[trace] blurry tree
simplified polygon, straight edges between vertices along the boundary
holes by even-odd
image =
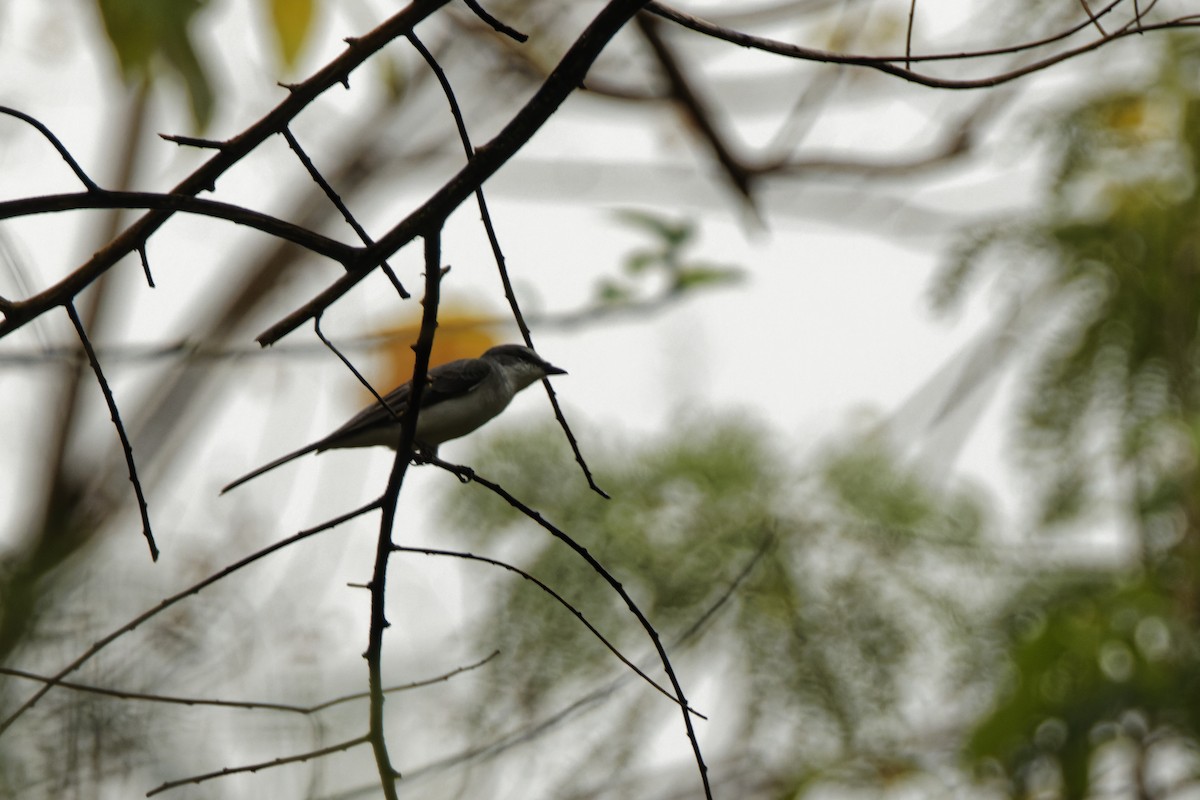
[[[1000,625],[1007,634],[1008,674],[996,708],[973,733],[969,752],[1002,764],[1016,796],[1088,797],[1104,791],[1141,798],[1184,797],[1200,783],[1200,471],[1200,191],[1200,84],[1200,46],[1193,38],[1172,38],[1142,83],[1100,88],[1045,125],[1042,134],[1054,142],[1054,172],[1038,215],[980,230],[940,287],[946,302],[957,298],[985,264],[1000,264],[1005,289],[1038,320],[1020,410],[1019,447],[1032,482],[1041,487],[1039,520],[1030,541],[1097,529],[1107,534],[1083,539],[1121,552],[1112,568],[1098,568],[1082,543],[1056,576],[1040,573],[1008,603]]]

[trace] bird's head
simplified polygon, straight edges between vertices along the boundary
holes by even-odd
[[[524,388],[548,375],[566,374],[566,370],[556,367],[540,357],[534,350],[525,346],[514,344],[504,344],[492,348],[485,352],[482,357],[503,371],[517,390]]]

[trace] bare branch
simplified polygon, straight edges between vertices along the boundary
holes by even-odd
[[[257,701],[242,701],[174,696],[123,690],[59,680],[22,670],[0,666],[0,674],[36,681],[45,684],[53,683],[61,688],[79,692],[128,700],[178,705],[219,707],[286,712],[307,716],[344,703],[369,698],[368,692],[356,693],[335,698],[315,705],[305,706]],[[480,668],[500,655],[500,650],[495,650],[485,658],[470,664],[450,670],[434,677],[384,688],[385,694],[412,690],[447,681],[460,674]]]
[[[191,196],[213,188],[218,178],[267,139],[282,130],[291,120],[331,87],[345,83],[350,73],[376,52],[445,5],[450,0],[416,0],[365,35],[354,39],[344,52],[304,82],[294,85],[286,98],[257,122],[223,144],[212,157],[176,186],[169,194]],[[84,263],[58,282],[24,301],[11,304],[0,324],[0,338],[23,326],[51,308],[64,304],[125,256],[141,245],[170,218],[172,210],[157,210],[144,215]]]
[[[255,773],[265,769],[296,763],[301,763],[335,753],[345,751],[368,742],[368,737],[364,735],[333,745],[304,753],[237,767],[229,767],[216,771],[164,783],[146,793],[148,798],[169,790],[191,784],[197,784],[218,778],[241,773]]]
[[[520,43],[524,43],[528,40],[529,36],[516,30],[497,19],[488,12],[475,0],[464,0],[465,5],[481,20],[498,32]]]
[[[98,189],[91,192],[47,195],[0,202],[0,219],[63,211],[106,208],[145,209],[167,212],[181,212],[225,220],[252,228],[293,243],[345,265],[354,264],[362,250],[340,242],[289,222],[237,205],[183,194],[102,190]],[[121,250],[122,255],[145,248],[145,240],[135,243],[128,251],[116,246],[115,240],[93,256]],[[32,314],[37,297],[14,303],[14,310]],[[0,336],[7,331],[0,324]]]
[[[400,492],[414,453],[415,436],[422,396],[426,385],[440,298],[441,264],[440,232],[439,228],[424,233],[425,249],[425,287],[421,328],[414,348],[415,358],[410,399],[401,417],[399,439],[393,464],[386,489],[380,500],[381,518],[372,577],[369,585],[371,610],[368,646],[364,656],[368,665],[370,698],[369,717],[369,735],[385,799],[398,800],[394,781],[399,775],[392,766],[387,750],[382,685],[382,644],[384,631],[390,624],[386,617],[386,586],[388,561],[394,545],[392,538],[393,525]]]
[[[289,127],[284,127],[283,134],[288,144],[313,179],[364,243],[369,246],[375,242],[355,218],[338,194],[315,166],[292,133]],[[379,266],[393,284],[402,299],[409,299],[410,295],[403,286],[386,260]]]
[[[912,61],[957,60],[1025,50],[1047,41],[1056,41],[1070,34],[1059,34],[1041,42],[987,51],[929,56],[867,56],[836,53],[803,47],[722,27],[664,5],[654,0],[649,0],[647,10],[702,34],[738,45],[796,59],[825,63],[845,64],[871,68],[926,87],[954,90],[966,90],[992,87],[1013,81],[1105,46],[1120,38],[1146,31],[1168,30],[1200,27],[1200,15],[1186,15],[1166,22],[1149,25],[1140,23],[1140,18],[1103,37],[1030,63],[1009,71],[978,79],[950,79],[931,76],[898,66],[895,62]]]
[[[611,0],[573,44],[536,93],[492,140],[478,149],[471,161],[418,208],[384,235],[371,250],[373,260],[363,260],[363,267],[340,278],[309,302],[263,332],[257,339],[264,346],[274,343],[329,306],[361,281],[377,261],[395,252],[422,234],[438,221],[444,219],[516,153],[549,119],[570,94],[579,86],[591,65],[614,34],[645,4],[646,0]]]
[[[98,191],[99,187],[86,173],[58,138],[42,123],[33,117],[18,110],[4,106],[0,106],[0,113],[9,116],[22,120],[36,129],[48,140],[75,174],[78,180],[90,191]]]
[[[66,310],[80,340],[109,410],[110,416],[119,437],[127,465],[129,478],[133,486],[143,527],[143,535],[147,542],[153,562],[158,560],[159,552],[152,531],[148,514],[148,509],[141,483],[138,477],[131,445],[120,416],[118,407],[83,324],[72,301],[66,304]]]
[[[467,552],[396,545],[393,549],[398,552],[408,552],[436,556],[443,556],[476,561],[500,567],[516,574],[535,585],[565,608],[574,616],[608,649],[624,664],[653,688],[672,702],[678,705],[680,701],[629,659],[614,645],[584,616],[582,612],[547,584],[523,569],[509,563]],[[707,716],[689,707],[688,712],[702,719],[708,720]]]
[[[427,458],[428,462],[434,464],[464,480],[474,482],[490,490],[574,551],[615,591],[649,636],[657,652],[664,669],[670,681],[683,716],[686,734],[692,747],[695,759],[701,777],[706,799],[712,800],[712,793],[707,770],[692,722],[690,708],[667,653],[656,630],[623,586],[589,551],[560,529],[548,521],[539,513],[512,495],[501,486],[478,475],[474,470],[436,458]]]

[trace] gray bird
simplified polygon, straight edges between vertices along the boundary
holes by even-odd
[[[507,344],[491,348],[479,358],[456,360],[430,369],[422,396],[414,443],[425,453],[436,455],[438,445],[472,432],[501,413],[518,392],[546,376],[567,373],[543,359],[527,346]],[[250,480],[308,453],[340,448],[386,446],[395,449],[399,443],[401,427],[399,420],[407,406],[413,385],[409,380],[383,397],[392,414],[375,401],[329,435],[281,457],[231,482],[221,490],[222,494]]]

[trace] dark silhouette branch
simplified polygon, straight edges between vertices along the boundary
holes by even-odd
[[[478,148],[470,162],[420,206],[378,240],[360,267],[341,277],[313,299],[260,334],[256,339],[264,346],[273,344],[328,307],[361,281],[376,263],[400,249],[448,216],[533,137],[584,79],[588,70],[608,42],[644,4],[647,0],[611,0],[577,39],[534,95],[492,140]]]
[[[657,631],[623,586],[588,550],[559,528],[548,521],[537,511],[525,504],[499,485],[480,476],[472,469],[433,457],[422,459],[455,475],[465,482],[474,482],[493,492],[578,554],[618,595],[645,631],[653,644],[674,691],[683,716],[686,734],[690,742],[701,778],[706,798],[712,800],[712,793],[707,770],[692,722],[690,708],[665,648]]]
[[[222,143],[212,157],[171,190],[168,194],[192,196],[214,188],[218,178],[270,137],[280,132],[319,96],[332,87],[346,84],[350,73],[375,53],[431,15],[450,0],[416,0],[368,33],[349,42],[346,50],[307,80],[291,86],[287,97],[266,115],[236,136]],[[83,264],[55,284],[22,301],[10,302],[0,323],[0,338],[16,330],[55,306],[63,305],[124,257],[139,247],[171,217],[172,210],[155,210],[141,217]]]
[[[46,684],[53,683],[60,688],[78,692],[127,700],[176,705],[234,708],[246,710],[260,710],[284,712],[307,716],[341,704],[368,698],[370,693],[363,692],[342,696],[314,705],[306,706],[258,701],[243,701],[177,696],[137,692],[53,679],[27,671],[0,666],[0,674],[34,681]],[[447,681],[460,674],[480,668],[499,656],[500,651],[496,650],[481,660],[446,672],[434,677],[384,688],[384,693],[394,693],[416,689]]]
[[[47,139],[74,173],[79,181],[90,191],[98,191],[99,187],[86,173],[58,138],[48,127],[33,117],[18,110],[4,106],[0,106],[0,114],[6,115],[22,120],[36,129]]]
[[[394,419],[398,418],[394,410],[341,350],[337,347],[325,336],[320,327],[321,316],[316,316],[314,320],[314,332],[326,348],[334,354],[372,395],[376,400]]]
[[[926,87],[953,90],[966,90],[986,88],[1002,85],[1095,50],[1130,35],[1153,31],[1200,27],[1200,15],[1186,15],[1163,23],[1149,24],[1141,23],[1141,16],[1109,34],[1082,45],[1057,53],[1005,72],[976,79],[960,79],[940,78],[901,67],[896,62],[913,61],[956,60],[1030,49],[1033,43],[989,51],[931,56],[869,56],[844,54],[804,47],[773,39],[728,29],[652,0],[646,5],[648,10],[696,32],[741,46],[800,60],[867,67]],[[1061,34],[1047,41],[1066,38]]]
[[[380,500],[381,519],[371,580],[368,586],[370,593],[370,620],[368,646],[364,654],[368,667],[370,700],[369,707],[369,736],[385,798],[397,800],[395,781],[399,775],[392,766],[387,747],[384,714],[384,696],[382,690],[382,655],[383,633],[389,625],[386,614],[386,587],[388,562],[394,546],[392,535],[398,500],[414,451],[415,434],[421,402],[426,385],[440,299],[441,263],[440,232],[439,228],[424,233],[425,269],[425,285],[421,329],[413,349],[415,356],[410,401],[401,416],[399,440],[387,486]]]
[[[408,552],[436,556],[443,556],[475,561],[499,567],[515,574],[532,583],[569,611],[577,619],[611,652],[624,664],[653,688],[672,702],[678,704],[679,700],[650,677],[639,667],[629,659],[613,644],[584,616],[582,612],[551,587],[525,570],[503,561],[467,552],[395,545],[394,550],[398,552]],[[707,716],[692,708],[687,708],[690,713],[702,719],[708,720]]]
[[[100,190],[88,192],[40,196],[0,202],[0,219],[74,210],[117,209],[146,209],[173,213],[180,212],[220,219],[256,229],[280,239],[288,241],[345,265],[354,264],[361,250],[317,233],[307,228],[237,205],[183,194]],[[145,250],[143,241],[121,255]],[[27,301],[14,303],[16,312],[28,305]],[[96,255],[107,252],[114,246],[111,242]],[[0,336],[5,331],[0,324]]]
[[[520,32],[500,21],[488,12],[475,0],[464,0],[465,5],[481,20],[496,31],[510,38],[519,43],[524,43],[529,39],[528,35]]]
[[[302,763],[331,754],[348,750],[368,742],[368,737],[364,735],[326,747],[304,753],[236,767],[227,767],[220,770],[164,783],[146,793],[148,798],[166,791],[188,785],[198,784],[219,778],[242,773],[256,773],[262,770],[297,763]]]
[[[313,179],[359,237],[362,242],[369,246],[375,242],[356,219],[338,194],[315,166],[289,128],[285,126],[283,134],[289,146]],[[380,268],[392,283],[402,299],[409,299],[410,295],[405,289],[386,260],[381,263]]]
[[[154,538],[148,514],[148,507],[138,475],[131,445],[116,402],[84,326],[72,301],[65,305],[67,312],[74,327],[102,393],[121,444],[127,466],[129,478],[133,486],[143,527],[143,535],[146,540],[153,561],[158,561],[159,551]]]

